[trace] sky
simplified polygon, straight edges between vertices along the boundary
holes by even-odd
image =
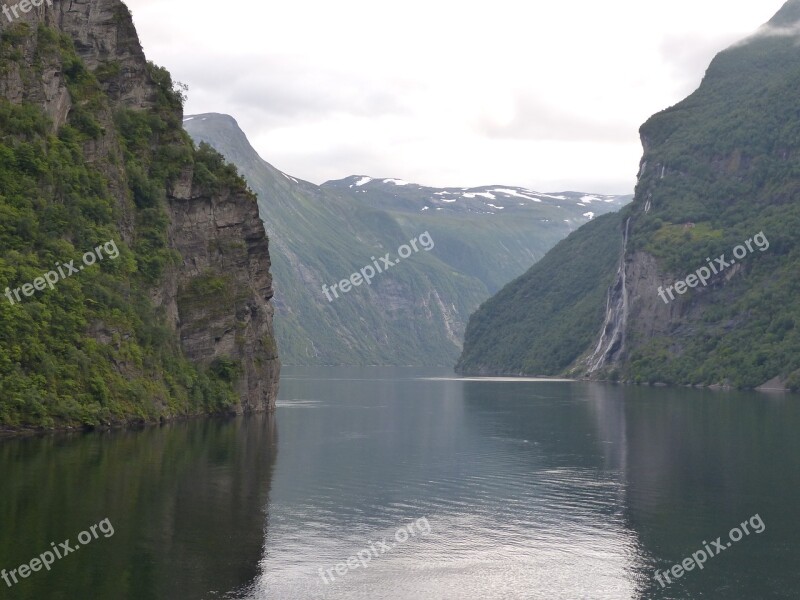
[[[409,0],[393,5],[361,0],[235,0],[128,0],[147,57],[170,70],[174,79],[190,85],[186,113],[220,112],[234,116],[260,155],[280,170],[315,183],[357,175],[398,178],[435,187],[509,185],[547,192],[571,190],[611,194],[632,193],[642,151],[637,129],[651,115],[678,102],[697,88],[710,60],[719,51],[755,31],[782,6],[783,0],[733,3],[728,0],[673,0],[668,4],[626,0],[498,1],[470,4],[460,0]]]

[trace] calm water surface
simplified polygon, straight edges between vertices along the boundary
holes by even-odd
[[[0,598],[61,599],[237,599],[242,600],[369,599],[755,599],[800,597],[800,399],[795,396],[627,387],[585,383],[518,381],[462,381],[439,369],[285,369],[277,417],[197,421],[135,431],[0,441],[0,568],[13,569],[64,541],[108,517],[115,535],[95,540],[10,589],[0,580]],[[754,532],[663,589],[653,578],[655,569],[666,570],[693,554],[757,513],[767,528],[760,534]],[[370,556],[367,568],[353,560],[342,576],[349,556]],[[410,524],[415,535],[395,537],[397,530]]]

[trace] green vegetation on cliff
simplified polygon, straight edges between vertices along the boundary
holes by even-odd
[[[633,206],[623,212],[631,216],[629,240],[625,257],[627,280],[627,317],[623,354],[607,360],[593,376],[620,378],[636,382],[733,386],[751,389],[775,378],[792,388],[800,387],[800,247],[800,49],[796,27],[780,29],[800,19],[800,3],[791,0],[761,32],[715,57],[699,89],[684,101],[652,117],[641,129],[645,152]],[[465,372],[516,372],[556,375],[581,366],[567,362],[595,351],[608,295],[593,299],[593,311],[565,302],[553,307],[551,286],[543,285],[549,275],[574,273],[608,242],[600,238],[611,233],[585,227],[556,248],[512,287],[530,290],[525,297],[503,290],[474,316],[468,328],[466,345],[459,367]],[[708,288],[691,289],[668,306],[656,298],[655,289],[681,280],[724,252],[730,260],[733,248],[763,231],[770,249],[749,255],[724,273],[713,278]],[[590,278],[594,282],[612,279],[619,263],[611,260]],[[533,313],[548,323],[565,323],[564,329],[530,324]],[[560,349],[566,340],[585,340],[565,356]],[[520,328],[503,337],[492,332],[507,329],[515,322]],[[642,266],[653,257],[658,272],[650,273]],[[587,327],[595,334],[586,338]]]
[[[640,340],[633,329],[633,345],[622,375],[640,382],[723,384],[752,389],[777,376],[794,388],[800,386],[800,246],[798,242],[800,219],[800,53],[796,36],[766,34],[757,36],[720,53],[711,64],[701,87],[683,102],[655,116],[641,128],[650,148],[646,160],[665,167],[663,180],[654,169],[646,171],[638,187],[649,195],[653,207],[648,214],[637,212],[632,227],[631,251],[642,249],[658,258],[664,270],[679,279],[703,265],[706,257],[731,256],[732,248],[763,231],[770,244],[769,250],[742,259],[739,272],[724,285],[717,281],[709,294],[681,298],[686,313],[674,321],[671,334]],[[797,4],[791,2],[770,24],[772,28],[797,11]],[[679,227],[688,221],[696,225],[690,230]]]
[[[166,268],[180,259],[167,245],[166,187],[187,167],[201,165],[209,186],[232,183],[235,174],[208,148],[196,152],[181,127],[182,99],[166,71],[149,64],[149,74],[158,89],[155,108],[143,111],[119,110],[115,114],[101,83],[119,69],[112,64],[102,64],[93,74],[76,54],[71,39],[53,29],[21,23],[4,33],[0,42],[0,75],[18,71],[26,94],[33,96],[47,66],[62,68],[72,105],[67,122],[56,129],[38,102],[26,100],[16,105],[0,97],[0,292],[19,287],[74,259],[79,266],[83,253],[113,239],[121,253],[116,260],[105,260],[17,303],[0,296],[0,427],[100,425],[227,410],[235,401],[229,369],[198,369],[184,358],[176,338],[150,300],[150,289],[161,279]],[[123,156],[111,152],[109,161],[90,159],[91,149],[98,143],[119,143]],[[127,202],[119,202],[110,189],[121,181],[131,187]],[[36,53],[32,63],[24,59],[32,47]]]

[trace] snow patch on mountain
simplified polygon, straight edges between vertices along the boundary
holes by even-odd
[[[506,188],[497,188],[492,190],[492,192],[509,196],[530,200],[536,202],[541,202],[541,199],[537,198],[533,195],[535,192],[524,193],[520,193],[518,190]],[[524,191],[528,192],[527,190]]]

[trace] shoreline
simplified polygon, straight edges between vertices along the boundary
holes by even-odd
[[[163,417],[156,421],[140,421],[117,423],[99,426],[69,426],[46,428],[23,426],[16,428],[4,426],[0,426],[0,444],[7,440],[37,437],[45,437],[49,435],[80,435],[85,434],[143,430],[166,425],[171,425],[200,419],[221,420],[228,420],[237,418],[264,415],[274,415],[275,411],[262,410],[245,413],[204,413],[189,415],[179,415],[171,417]]]

